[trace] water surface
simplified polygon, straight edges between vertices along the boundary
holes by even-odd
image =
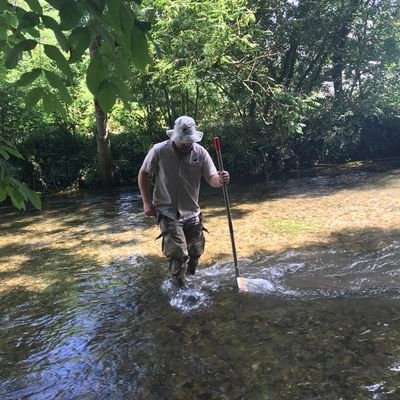
[[[0,313],[0,399],[240,399],[307,400],[400,399],[400,283],[399,279],[400,237],[398,228],[400,215],[398,169],[378,172],[358,171],[246,186],[230,186],[241,275],[258,281],[257,291],[239,294],[236,289],[223,203],[220,191],[204,192],[203,199],[205,222],[210,231],[206,252],[198,274],[189,280],[189,289],[181,291],[172,288],[167,276],[167,266],[160,254],[155,222],[143,216],[137,193],[123,190],[109,195],[80,193],[47,198],[43,213],[33,211],[21,213],[1,208],[0,266],[1,294]]]

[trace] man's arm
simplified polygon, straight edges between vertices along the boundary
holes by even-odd
[[[138,175],[138,183],[143,203],[144,212],[146,216],[156,216],[156,211],[152,201],[152,197],[150,189],[150,179],[149,174],[141,168]]]
[[[226,171],[220,171],[215,174],[211,175],[207,181],[209,185],[215,188],[221,187],[224,184],[228,184],[230,180],[230,176],[228,172]]]

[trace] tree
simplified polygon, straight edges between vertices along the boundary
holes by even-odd
[[[90,58],[86,71],[86,83],[94,98],[99,172],[103,186],[110,187],[113,183],[113,171],[110,147],[110,137],[107,127],[107,114],[112,108],[117,98],[128,101],[130,96],[129,90],[123,79],[131,76],[130,61],[139,69],[143,69],[150,61],[149,51],[146,33],[149,29],[149,25],[141,19],[141,11],[137,1],[119,0],[35,0],[17,1],[12,4],[6,0],[0,0],[0,28],[1,48],[6,53],[5,66],[10,69],[15,68],[24,54],[39,51],[53,63],[55,68],[51,70],[37,67],[23,74],[17,84],[24,85],[34,84],[40,77],[44,77],[54,90],[49,90],[38,85],[32,88],[26,95],[26,105],[31,106],[41,101],[45,110],[50,113],[55,112],[65,115],[65,108],[72,100],[68,90],[68,85],[74,75],[70,65],[80,61],[89,50]],[[45,30],[51,30],[56,40],[56,46],[43,40]]]
[[[31,202],[36,209],[41,209],[41,201],[38,195],[33,191],[27,188],[25,184],[12,177],[9,171],[8,159],[12,156],[22,159],[22,156],[12,143],[1,137],[0,138],[0,203],[4,201],[7,197],[10,198],[14,206],[18,209],[25,209],[27,201]]]

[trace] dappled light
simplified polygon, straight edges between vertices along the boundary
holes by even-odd
[[[305,178],[301,180],[290,180],[285,184],[278,182],[262,183],[249,187],[231,185],[232,213],[239,258],[247,258],[258,253],[272,253],[321,244],[350,249],[382,247],[393,238],[388,232],[397,230],[400,225],[400,185],[396,171],[383,173],[333,177]],[[99,265],[105,265],[120,257],[127,257],[132,254],[153,258],[160,254],[160,240],[156,241],[159,231],[153,218],[147,218],[143,215],[140,201],[131,194],[121,192],[107,198],[79,194],[49,199],[47,207],[41,214],[35,212],[22,214],[16,211],[2,217],[2,234],[0,238],[0,248],[3,256],[0,262],[2,275],[18,270],[22,274],[26,274],[22,267],[28,262],[40,262],[44,257],[48,263],[57,262],[58,254],[72,254],[76,257],[88,257]],[[202,258],[202,265],[210,265],[222,259],[229,260],[231,256],[229,234],[222,197],[218,190],[209,198],[204,198],[203,205],[204,224],[208,231],[206,252]],[[44,276],[39,267],[37,280],[23,278],[3,279],[0,291],[7,291],[20,284],[34,290],[45,286],[46,279],[40,282],[40,276]],[[308,192],[305,198],[303,191],[306,187]]]

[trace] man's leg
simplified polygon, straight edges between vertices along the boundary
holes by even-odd
[[[169,261],[169,269],[174,283],[179,287],[185,287],[185,276],[187,268],[187,263],[189,259],[185,236],[182,224],[180,224],[176,221],[163,216],[160,221],[160,228],[163,238],[162,251]]]
[[[184,229],[187,244],[189,259],[187,267],[187,273],[191,275],[195,274],[198,263],[199,257],[203,254],[205,245],[205,239],[203,229],[201,219],[194,225],[190,226],[185,226]]]

